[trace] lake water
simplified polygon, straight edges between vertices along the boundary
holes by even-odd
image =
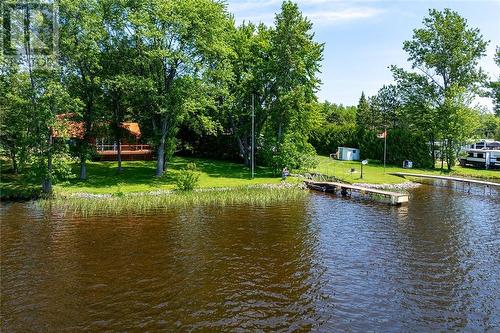
[[[222,331],[382,331],[441,331],[445,330],[496,331],[500,330],[500,196],[496,193],[485,195],[479,188],[467,193],[457,189],[423,185],[411,192],[410,204],[394,207],[365,200],[342,198],[313,193],[302,202],[268,207],[194,207],[186,210],[123,216],[97,217],[64,216],[56,211],[44,212],[32,203],[1,204],[1,332],[151,331]]]

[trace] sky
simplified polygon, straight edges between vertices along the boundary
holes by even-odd
[[[477,0],[463,1],[373,1],[313,0],[295,0],[303,14],[312,21],[316,41],[325,43],[324,56],[320,77],[323,83],[318,94],[319,101],[327,100],[334,103],[356,106],[362,91],[369,96],[374,95],[382,85],[393,82],[391,73],[388,67],[393,64],[410,69],[406,54],[402,49],[403,41],[411,39],[414,29],[422,26],[422,20],[428,13],[429,8],[441,9],[448,8],[456,11],[468,21],[469,26],[479,28],[485,40],[489,40],[487,55],[480,62],[480,66],[492,77],[497,78],[500,74],[500,70],[493,60],[496,46],[500,46],[500,0],[481,1]],[[237,25],[245,21],[262,22],[268,25],[273,25],[275,13],[279,12],[282,0],[228,0],[228,9],[234,15]],[[488,98],[477,98],[476,103],[492,110],[492,101]]]

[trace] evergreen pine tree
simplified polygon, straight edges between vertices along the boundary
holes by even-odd
[[[366,99],[365,95],[363,91],[362,94],[359,100],[356,113],[356,126],[358,131],[363,131],[369,129],[371,116],[370,113],[370,105],[367,98]]]

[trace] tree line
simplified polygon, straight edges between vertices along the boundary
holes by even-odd
[[[59,0],[58,5],[59,51],[43,55],[43,62],[31,52],[33,45],[29,36],[22,41],[23,57],[1,54],[0,81],[0,143],[2,152],[11,159],[14,172],[28,173],[41,182],[44,191],[50,192],[53,181],[70,173],[69,160],[78,160],[80,179],[87,179],[87,163],[96,152],[91,140],[104,123],[119,148],[125,134],[120,124],[128,119],[141,124],[142,139],[154,147],[156,159],[156,176],[160,177],[167,171],[169,160],[175,152],[226,158],[237,158],[250,166],[253,120],[257,161],[278,170],[284,166],[300,169],[314,165],[316,152],[329,154],[340,145],[359,147],[365,158],[380,158],[381,144],[375,134],[387,128],[392,148],[387,156],[392,163],[408,158],[418,161],[422,166],[435,166],[437,145],[451,168],[459,144],[477,133],[481,120],[489,131],[498,131],[498,82],[486,83],[486,76],[477,65],[477,60],[484,56],[487,43],[476,29],[469,28],[465,20],[455,12],[431,10],[424,20],[424,28],[415,29],[413,39],[404,44],[414,71],[391,67],[396,84],[383,87],[375,97],[362,96],[356,108],[318,102],[316,94],[321,84],[319,79],[324,45],[315,40],[312,24],[292,1],[284,1],[271,26],[247,22],[236,25],[224,2],[213,0],[122,0]],[[82,136],[69,147],[66,140],[54,140],[54,133],[68,136],[58,115],[71,114],[82,123]],[[496,101],[497,116],[481,116],[471,105],[472,98],[487,87]],[[40,30],[48,29],[49,20],[41,20]],[[121,173],[121,159],[119,154],[117,171]]]
[[[99,124],[107,123],[119,147],[123,132],[120,125],[126,119],[140,122],[144,140],[153,145],[156,152],[156,176],[162,176],[168,166],[168,161],[178,146],[181,128],[199,137],[212,135],[231,134],[246,165],[250,160],[250,124],[252,108],[255,114],[255,132],[262,163],[275,166],[288,163],[294,159],[304,160],[315,152],[308,141],[308,130],[314,121],[315,94],[320,84],[318,77],[324,45],[315,41],[311,22],[301,14],[296,4],[285,0],[271,27],[246,23],[237,27],[224,2],[208,0],[141,0],[133,1],[97,0],[60,0],[58,4],[59,54],[45,56],[43,65],[31,55],[32,42],[29,37],[23,40],[26,57],[9,57],[2,54],[1,87],[2,150],[10,156],[15,171],[35,170],[48,192],[59,170],[56,165],[68,158],[68,146],[52,137],[58,125],[58,115],[72,113],[83,125],[83,134],[70,151],[79,162],[81,180],[87,177],[86,165],[96,148],[90,143]],[[64,133],[64,128],[59,128],[58,133]]]
[[[486,55],[487,42],[476,28],[469,27],[466,20],[457,13],[448,9],[441,11],[431,9],[423,21],[423,27],[415,29],[411,40],[404,42],[403,47],[407,54],[412,71],[395,66],[389,66],[395,80],[393,84],[383,86],[374,96],[368,97],[363,93],[356,108],[333,105],[325,103],[323,109],[327,122],[312,135],[312,141],[316,149],[323,153],[334,152],[337,146],[346,145],[360,148],[363,158],[382,159],[384,140],[377,139],[377,134],[387,132],[387,160],[391,163],[400,163],[405,159],[413,160],[418,166],[434,168],[438,161],[449,170],[455,165],[462,145],[471,139],[487,138],[500,140],[499,79],[490,81],[478,64],[479,59]],[[495,115],[474,105],[476,96],[490,96],[494,100]],[[496,49],[495,62],[500,66],[500,48]]]

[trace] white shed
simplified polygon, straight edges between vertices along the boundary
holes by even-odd
[[[341,160],[356,160],[356,161],[360,160],[360,150],[356,148],[340,147],[338,147],[338,159]]]

